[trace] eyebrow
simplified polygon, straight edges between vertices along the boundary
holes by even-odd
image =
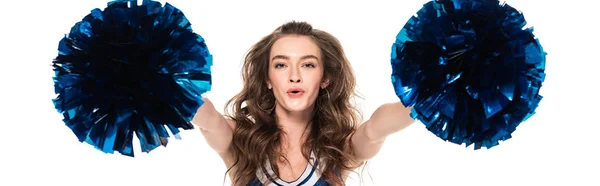
[[[289,60],[290,58],[289,56],[281,55],[277,55],[275,56],[270,60],[280,59]],[[302,57],[299,59],[304,60],[312,58],[316,60],[319,60],[319,58],[313,55],[306,55]]]

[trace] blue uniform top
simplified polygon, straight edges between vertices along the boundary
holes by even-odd
[[[319,163],[317,158],[316,160],[314,153],[311,152],[311,155],[309,159],[309,162],[303,173],[297,180],[289,182],[279,179],[280,178],[275,179],[271,179],[271,176],[268,176],[274,174],[271,164],[267,161],[264,167],[257,171],[255,180],[246,186],[330,186],[321,176],[320,172],[318,171]],[[268,182],[268,185],[263,184]]]

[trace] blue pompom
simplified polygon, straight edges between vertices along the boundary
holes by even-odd
[[[413,106],[412,117],[422,122],[430,131],[443,140],[458,144],[475,145],[474,149],[479,149],[483,146],[490,149],[501,141],[509,139],[519,124],[535,113],[538,104],[542,98],[539,91],[545,76],[545,53],[530,28],[524,29],[526,23],[522,14],[512,7],[495,0],[437,0],[426,3],[418,13],[408,21],[398,35],[392,49],[391,62],[393,70],[392,81],[397,95],[405,106]]]
[[[132,141],[135,133],[140,142],[142,152],[149,152],[161,145],[166,146],[168,136],[167,127],[177,139],[180,128],[186,130],[194,128],[190,121],[203,103],[200,96],[211,89],[211,74],[212,58],[202,37],[194,33],[189,22],[181,11],[168,3],[163,7],[161,3],[148,0],[144,0],[143,5],[137,5],[136,0],[118,0],[110,2],[104,10],[96,9],[72,27],[70,33],[61,40],[58,47],[59,53],[53,62],[55,91],[58,95],[53,101],[55,107],[64,117],[63,121],[74,133],[81,142],[85,141],[106,153],[118,152],[127,156],[134,156]]]

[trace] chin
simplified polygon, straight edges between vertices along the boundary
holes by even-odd
[[[311,108],[307,107],[284,107],[284,110],[291,112],[305,112],[309,110]]]
[[[309,101],[307,100],[301,100],[303,101],[297,100],[286,100],[285,103],[282,103],[277,106],[279,106],[284,110],[290,112],[305,112],[309,111],[313,108],[314,104],[309,104]]]

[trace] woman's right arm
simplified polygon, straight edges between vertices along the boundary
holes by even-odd
[[[235,126],[234,122],[226,118],[216,110],[214,106],[211,101],[207,98],[203,98],[204,104],[199,108],[192,121],[193,124],[199,127],[209,146],[219,154],[223,159],[229,153],[229,149],[232,141],[233,133]]]

